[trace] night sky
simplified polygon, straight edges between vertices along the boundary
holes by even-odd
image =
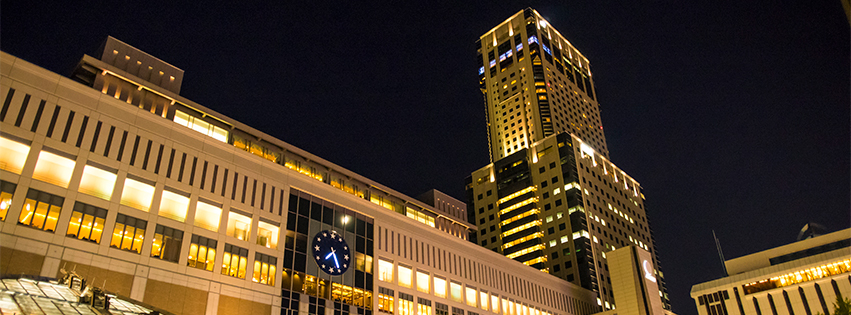
[[[181,95],[412,197],[434,187],[464,201],[463,180],[473,171],[489,163],[483,98],[478,86],[474,44],[478,37],[526,6],[535,8],[590,60],[612,161],[641,183],[674,308],[679,315],[697,313],[688,293],[694,284],[723,276],[711,231],[716,230],[727,259],[795,241],[799,228],[813,220],[833,231],[849,227],[851,208],[849,118],[849,23],[838,0],[821,1],[742,1],[719,4],[703,1],[560,1],[540,3],[499,1],[363,5],[355,1],[296,5],[284,0],[280,6],[212,6],[203,1],[185,6],[148,6],[119,0],[91,7],[63,2],[37,1],[1,1],[0,49],[66,76],[84,53],[92,54],[109,34],[186,71]]]

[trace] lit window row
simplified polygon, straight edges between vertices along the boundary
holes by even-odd
[[[531,234],[522,238],[503,244],[501,248],[506,249],[529,240],[537,238],[542,238],[544,233],[540,232],[536,232],[536,233]]]
[[[223,128],[214,125],[179,110],[175,110],[173,121],[179,124],[223,142],[228,142],[228,131]]]
[[[782,275],[759,281],[746,284],[742,286],[745,294],[750,294],[777,288],[820,279],[844,273],[851,272],[851,259],[846,259],[832,263],[800,270]]]
[[[517,197],[532,191],[536,191],[538,187],[534,186],[531,186],[511,194],[498,200],[497,204],[501,204],[510,200]]]
[[[508,207],[504,209],[500,210],[499,214],[501,215],[509,212],[513,210],[517,209],[521,207],[538,201],[538,197],[534,195],[534,197],[524,200]]]

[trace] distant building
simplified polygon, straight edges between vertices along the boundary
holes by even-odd
[[[615,301],[617,309],[595,314],[599,315],[650,315],[675,314],[665,309],[658,293],[658,275],[654,273],[652,262],[652,256],[649,252],[633,245],[609,252],[607,256],[612,282],[612,289],[616,292]]]
[[[700,315],[777,314],[826,314],[833,311],[833,304],[837,296],[851,297],[851,228],[808,239],[725,261],[725,265],[729,276],[692,286],[691,294]]]
[[[479,227],[468,239],[494,251],[598,293],[597,304],[606,311],[616,307],[606,254],[621,247],[634,245],[651,252],[653,268],[659,279],[658,289],[664,309],[671,309],[640,184],[610,161],[600,116],[600,109],[588,59],[535,10],[528,8],[515,14],[482,35],[477,43],[477,61],[480,88],[484,96],[491,164],[473,172],[466,182],[468,217]]]

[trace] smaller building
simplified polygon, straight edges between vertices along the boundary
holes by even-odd
[[[655,293],[659,292],[658,280],[658,274],[653,267],[653,257],[651,253],[636,246],[630,245],[607,253],[607,260],[609,264],[610,274],[616,308],[596,315],[637,315],[674,314],[668,310],[664,309],[661,297]]]
[[[851,228],[839,231],[803,240],[725,261],[725,266],[730,276],[698,284],[692,287],[691,296],[694,300],[700,315],[733,314],[804,314],[828,313],[833,310],[833,304],[837,296],[851,297]]]

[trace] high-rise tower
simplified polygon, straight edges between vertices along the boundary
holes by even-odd
[[[588,59],[583,55],[555,29],[546,22],[535,10],[527,9],[519,12],[483,35],[477,43],[477,56],[480,86],[485,98],[491,160],[496,161],[530,145],[529,144],[559,132],[573,133],[602,155],[609,157],[600,116],[600,107],[596,99],[596,94]]]
[[[474,172],[467,178],[468,218],[479,227],[468,239],[493,251],[597,292],[599,306],[608,310],[616,307],[605,253],[633,244],[653,254],[655,272],[659,281],[659,293],[665,308],[670,310],[665,284],[646,211],[644,196],[640,184],[609,160],[599,109],[588,60],[533,9],[524,9],[483,35],[478,42],[480,86],[485,98],[492,163]]]

